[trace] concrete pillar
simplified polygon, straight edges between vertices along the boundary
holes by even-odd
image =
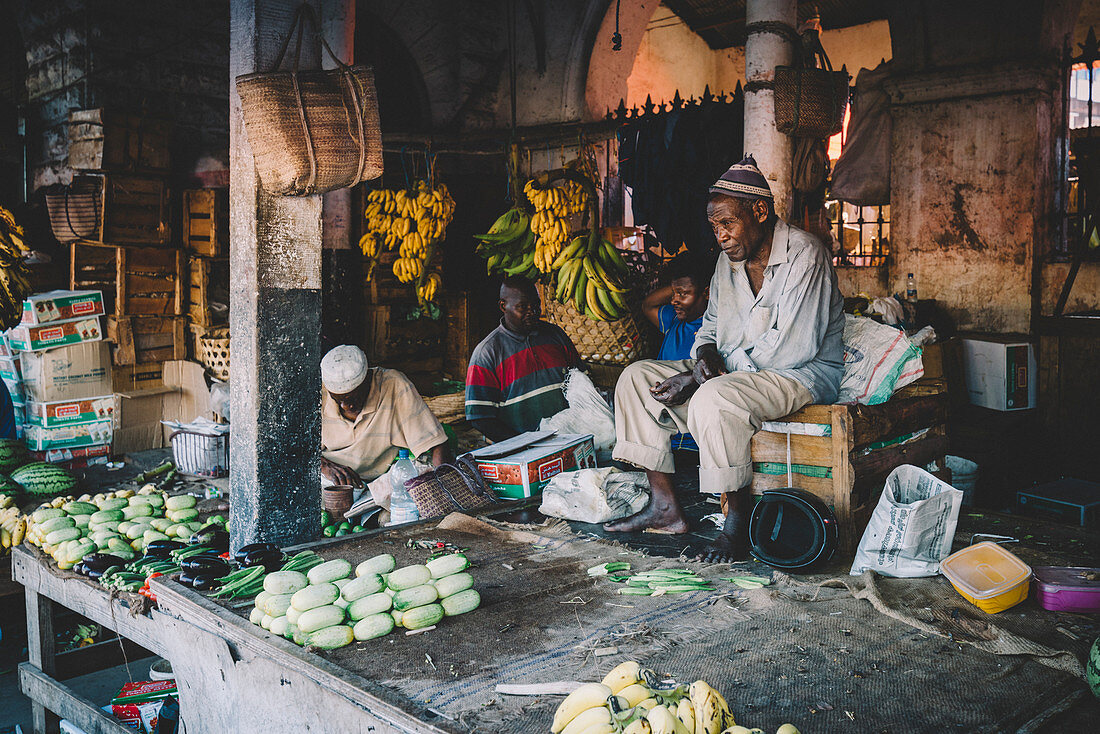
[[[313,540],[319,535],[320,327],[322,224],[322,196],[294,197],[273,196],[262,191],[245,131],[234,80],[238,75],[270,69],[300,0],[231,0],[230,53],[230,177],[231,245],[230,249],[232,362],[231,397],[232,420],[230,501],[233,548],[259,540],[284,545]],[[311,41],[303,47],[303,63],[317,64],[318,52]]]
[[[746,79],[744,115],[744,152],[753,154],[757,163],[769,182],[775,198],[775,208],[780,217],[787,218],[790,212],[792,193],[791,177],[792,149],[791,138],[777,131],[774,120],[774,92],[770,85],[774,78],[774,68],[779,65],[790,65],[795,57],[791,39],[777,30],[774,24],[782,24],[788,27],[793,38],[797,24],[797,0],[747,0]],[[762,82],[769,83],[765,88],[757,85]]]

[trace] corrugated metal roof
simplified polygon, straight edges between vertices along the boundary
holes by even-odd
[[[664,4],[678,16],[713,49],[745,46],[746,0],[664,0]],[[820,14],[823,28],[827,30],[848,27],[887,18],[889,3],[882,0],[822,0],[806,1],[800,0],[798,4],[798,19],[803,21],[812,16],[815,6]]]

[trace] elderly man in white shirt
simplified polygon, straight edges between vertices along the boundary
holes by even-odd
[[[690,432],[700,447],[700,491],[725,496],[729,508],[721,534],[697,556],[702,560],[725,562],[747,558],[752,469],[749,441],[764,421],[780,418],[811,402],[826,403],[835,401],[843,369],[843,305],[829,253],[817,238],[777,218],[769,185],[749,155],[709,188],[708,217],[721,250],[710,286],[710,301],[692,350],[693,360],[637,362],[626,369],[616,385],[616,443],[614,458],[646,469],[652,492],[650,503],[641,513],[605,526],[608,531],[686,533],[689,526],[672,488],[674,464],[669,439],[676,432]]]

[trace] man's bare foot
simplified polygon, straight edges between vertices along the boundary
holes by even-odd
[[[695,560],[716,563],[730,563],[747,559],[750,554],[750,547],[746,531],[735,536],[722,531],[715,540],[705,546],[701,552],[696,556]]]
[[[609,532],[636,532],[648,529],[657,532],[673,534],[682,534],[688,532],[689,526],[678,504],[664,502],[654,496],[643,511],[622,520],[605,524],[604,529]]]

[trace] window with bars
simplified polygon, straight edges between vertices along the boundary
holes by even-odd
[[[1085,41],[1079,45],[1080,53],[1074,55],[1067,49],[1064,64],[1066,79],[1063,101],[1063,138],[1068,146],[1061,158],[1062,204],[1062,235],[1057,244],[1055,256],[1070,257],[1081,249],[1091,259],[1100,258],[1100,136],[1100,48],[1094,30],[1090,28]]]
[[[826,200],[825,205],[832,236],[832,250],[834,254],[834,265],[853,267],[877,267],[885,265],[890,254],[890,205],[862,206],[838,200]]]

